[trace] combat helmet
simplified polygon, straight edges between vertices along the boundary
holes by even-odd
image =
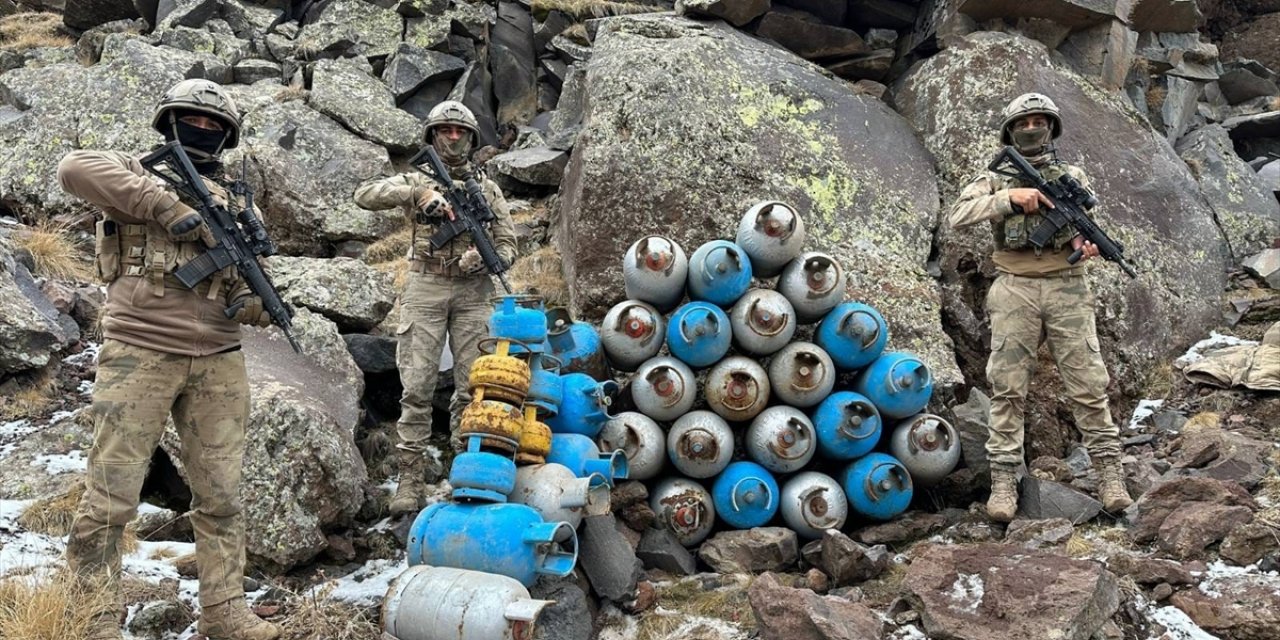
[[[226,134],[224,149],[231,149],[238,145],[241,123],[240,114],[234,102],[220,84],[204,79],[187,79],[176,84],[165,93],[156,108],[152,125],[162,135],[166,133],[171,122],[170,114],[174,112],[196,112],[211,116],[223,121]]]
[[[1003,120],[1000,129],[1002,143],[1007,145],[1012,144],[1010,130],[1014,121],[1025,116],[1039,114],[1046,116],[1050,120],[1051,139],[1056,139],[1061,135],[1062,127],[1060,113],[1055,103],[1048,97],[1039,93],[1025,93],[1013,99],[1004,109],[1002,113]]]
[[[459,101],[447,100],[437,105],[429,112],[426,122],[425,138],[429,144],[432,139],[432,134],[435,127],[448,124],[460,126],[471,132],[472,146],[477,144],[479,135],[478,122],[473,112]]]

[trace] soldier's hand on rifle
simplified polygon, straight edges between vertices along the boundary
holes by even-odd
[[[485,270],[485,266],[481,257],[478,251],[475,247],[470,247],[460,258],[458,264],[463,271],[468,274],[479,274]]]
[[[216,246],[216,241],[200,214],[194,209],[182,203],[178,202],[170,209],[157,216],[157,221],[163,225],[173,239],[179,241],[190,241],[201,240],[207,247],[212,248]]]
[[[235,321],[241,324],[253,325],[265,328],[271,324],[271,318],[269,313],[264,310],[262,298],[251,294],[240,297],[232,305],[242,304],[233,317]]]
[[[1048,208],[1054,208],[1052,203],[1040,190],[1033,188],[1012,188],[1008,190],[1010,203],[1017,209],[1025,213],[1032,213],[1039,210],[1042,205]]]
[[[1080,261],[1082,262],[1094,257],[1100,256],[1100,252],[1097,246],[1083,238],[1083,236],[1076,236],[1071,242],[1072,250],[1080,250],[1082,254]]]
[[[429,187],[417,187],[415,191],[415,202],[418,212],[418,223],[427,224],[430,218],[437,218],[446,216],[452,220],[453,213],[446,199],[437,191]]]

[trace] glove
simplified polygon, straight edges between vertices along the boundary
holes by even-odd
[[[176,202],[174,206],[157,216],[157,221],[163,225],[173,240],[180,241],[193,241],[200,240],[209,248],[215,247],[216,243],[211,232],[200,214],[194,209],[180,202]]]
[[[415,216],[415,221],[421,224],[431,224],[439,221],[439,219],[448,215],[452,220],[452,214],[447,201],[441,194],[429,187],[420,187],[415,190],[415,203],[418,210]]]
[[[475,247],[471,247],[460,257],[458,265],[465,273],[474,275],[484,272],[486,268],[482,259],[478,251]]]
[[[242,304],[233,317],[235,321],[241,324],[252,325],[265,328],[271,324],[271,316],[264,310],[262,298],[254,295],[246,295],[236,300],[232,305]]]

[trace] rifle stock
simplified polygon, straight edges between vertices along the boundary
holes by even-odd
[[[141,159],[142,166],[199,204],[198,211],[213,236],[215,246],[175,270],[174,274],[185,287],[192,288],[224,267],[235,266],[253,294],[262,299],[264,308],[274,324],[280,328],[295,351],[303,352],[291,331],[293,311],[283,299],[258,261],[258,257],[275,254],[275,246],[267,236],[260,219],[253,213],[251,195],[246,196],[246,208],[234,217],[226,207],[217,203],[180,143],[174,141],[166,144]],[[225,317],[232,318],[244,303],[238,303],[224,310]],[[240,223],[250,227],[248,238]],[[161,167],[166,167],[174,173],[165,172]],[[245,184],[238,188],[248,191]]]

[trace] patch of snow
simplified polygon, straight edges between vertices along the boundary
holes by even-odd
[[[101,348],[101,344],[93,342],[89,342],[82,352],[64,358],[63,362],[69,364],[82,365],[96,362],[99,353]]]
[[[47,425],[52,426],[73,418],[80,412],[80,408],[72,411],[57,411],[51,416]]]
[[[407,559],[392,560],[384,559],[374,559],[352,573],[337,580],[337,585],[328,594],[329,599],[359,605],[373,605],[381,602],[387,591],[391,582],[408,567]],[[326,583],[313,588],[313,593],[327,587]]]
[[[1228,335],[1220,334],[1214,331],[1209,338],[1202,340],[1191,346],[1187,352],[1174,361],[1175,367],[1181,368],[1204,358],[1203,352],[1222,347],[1259,344],[1255,341],[1247,340]]]
[[[723,640],[744,640],[749,636],[732,623],[722,619],[693,615],[680,615],[685,621],[676,629],[666,637],[670,639],[678,639],[685,638],[697,633],[699,637],[713,637]]]
[[[1153,636],[1148,640],[1221,640],[1217,637],[1205,631],[1193,622],[1183,611],[1172,606],[1157,607],[1153,604],[1147,602],[1145,611],[1149,619],[1165,627],[1166,633],[1157,636]]]
[[[73,450],[65,454],[44,454],[38,455],[31,461],[30,466],[41,467],[50,475],[55,475],[72,472],[83,473],[87,470],[87,459],[81,450]]]
[[[91,395],[93,391],[94,387],[94,381],[85,379],[81,381],[76,390],[82,395]]]
[[[1139,430],[1141,422],[1151,416],[1163,406],[1164,399],[1144,399],[1139,402],[1130,419],[1128,426],[1128,430]]]
[[[888,636],[888,640],[929,640],[928,636],[921,631],[914,625],[907,625],[896,630]]]
[[[625,614],[611,604],[605,604],[602,608],[604,623],[598,636],[598,640],[634,640],[638,637],[639,629],[637,618]]]
[[[949,595],[952,600],[962,605],[963,609],[970,613],[976,613],[984,597],[984,584],[980,575],[959,573],[956,580],[953,584]]]

